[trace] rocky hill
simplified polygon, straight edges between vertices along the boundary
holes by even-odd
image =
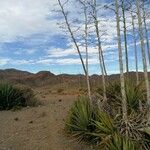
[[[41,71],[37,73],[36,74],[25,71],[18,70],[14,69],[7,69],[3,70],[0,70],[0,79],[1,81],[5,81],[13,83],[19,83],[31,86],[42,86],[51,85],[51,86],[59,84],[64,84],[75,85],[79,84],[83,86],[86,84],[85,77],[84,75],[80,74],[74,75],[64,74],[56,75],[48,71]],[[97,86],[101,84],[101,76],[97,75],[94,75],[90,76],[90,81],[92,85]],[[113,74],[115,75],[110,75],[107,77],[107,81],[112,81],[119,80],[119,74]],[[129,75],[132,80],[135,80],[135,72],[130,72]],[[143,78],[143,73],[141,72],[139,72],[140,79],[142,80]]]

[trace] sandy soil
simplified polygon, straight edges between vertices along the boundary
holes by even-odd
[[[47,93],[41,92],[42,93],[38,96],[40,100],[44,104],[40,106],[32,108],[30,107],[17,111],[1,111],[0,114],[0,150],[88,150],[93,149],[88,146],[84,144],[80,144],[65,135],[64,130],[64,122],[68,111],[76,96],[70,95],[60,95]]]

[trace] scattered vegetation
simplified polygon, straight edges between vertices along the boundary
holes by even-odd
[[[71,109],[68,117],[66,123],[66,131],[71,134],[75,137],[78,138],[79,141],[83,141],[84,140],[89,141],[93,139],[93,138],[92,134],[95,129],[95,128],[92,123],[92,120],[96,120],[96,116],[97,111],[95,110],[99,109],[97,107],[95,108],[91,105],[89,99],[85,97],[81,97],[76,101],[75,100],[74,104]]]
[[[128,111],[129,115],[132,111],[139,111],[139,109],[143,110],[146,103],[146,91],[144,87],[143,82],[142,82],[137,85],[135,84],[131,81],[126,81],[125,84],[126,97],[127,99]],[[119,82],[114,82],[107,84],[106,89],[106,93],[108,101],[109,104],[114,112],[113,114],[116,115],[116,113],[118,113],[119,109],[121,112],[121,106],[122,102],[121,95],[121,86]],[[101,87],[96,90],[96,92],[100,95],[104,94]]]
[[[99,105],[94,105],[90,102],[88,98],[81,97],[75,102],[70,111],[70,113],[66,122],[66,131],[78,140],[83,141],[95,143],[94,145],[97,145],[98,149],[115,150],[146,150],[150,149],[150,127],[147,121],[146,116],[146,112],[139,109],[139,100],[144,100],[145,94],[145,90],[141,88],[142,84],[136,86],[130,82],[126,82],[126,94],[128,101],[128,120],[126,123],[122,118],[121,103],[120,94],[121,96],[120,88],[120,84],[116,83],[107,86],[107,92],[110,91],[110,93],[107,93],[108,100],[108,104],[111,108],[113,113],[109,114],[107,111],[103,111],[97,106]],[[102,90],[98,90],[99,92]]]
[[[24,87],[19,87],[12,85],[8,83],[1,83],[0,86],[0,110],[7,110],[14,109],[22,107],[31,106],[35,106],[37,102],[34,96],[33,92],[30,88]]]
[[[87,89],[82,87],[80,88],[79,89],[79,94],[83,94],[81,95],[86,94],[87,94]]]

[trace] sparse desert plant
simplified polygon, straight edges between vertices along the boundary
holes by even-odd
[[[106,150],[137,150],[137,143],[128,139],[128,137],[122,137],[122,136],[118,134],[114,134],[112,138],[106,145]]]
[[[135,84],[131,81],[126,81],[125,84],[125,88],[127,101],[128,109],[128,113],[131,113],[131,111],[139,111],[140,106],[139,105],[139,104],[144,105],[142,104],[146,102],[146,94],[145,89],[142,82],[137,85]],[[113,108],[115,113],[119,113],[115,111],[119,111],[121,107],[121,99],[121,86],[119,82],[111,82],[113,83],[109,83],[106,87],[107,91],[106,92],[109,105],[111,105],[111,108]],[[101,95],[102,94],[102,90],[100,86],[96,91],[97,91],[97,93]]]
[[[29,105],[31,106],[32,105],[32,107],[35,103],[35,102],[33,103],[34,96],[31,90],[31,89],[26,88],[26,91],[25,89],[21,89],[12,85],[8,83],[1,83],[0,86],[0,110],[8,110],[16,108],[25,107]],[[32,104],[31,103],[32,101]]]
[[[29,87],[25,86],[18,86],[20,87],[16,86],[14,87],[18,89],[19,89],[26,101],[26,105],[29,106],[36,106],[41,104],[37,99],[35,95],[33,90]]]
[[[93,139],[93,135],[92,134],[93,130],[95,130],[94,126],[92,124],[92,120],[95,120],[97,115],[96,114],[98,108],[94,108],[90,103],[89,99],[85,97],[81,97],[76,101],[75,101],[71,109],[68,117],[66,123],[66,131],[71,134],[75,137],[80,141],[86,140],[84,141],[89,141]]]
[[[128,123],[125,127],[125,125],[122,119],[123,118],[118,115],[118,117],[114,118],[108,115],[104,112],[100,112],[99,115],[99,120],[93,122],[95,127],[96,127],[96,130],[94,130],[93,134],[98,143],[99,143],[98,146],[99,149],[110,150],[149,150],[150,148],[150,130],[149,125],[147,125],[145,118],[142,114],[138,115],[137,113],[131,114],[128,117]]]
[[[81,87],[80,89],[79,87],[79,93],[82,94],[82,95],[87,93],[88,92],[86,88]]]
[[[122,121],[122,117],[121,112],[115,115],[116,116],[107,114],[107,112],[102,111],[95,106],[96,105],[92,106],[88,99],[84,98],[81,98],[75,102],[70,111],[70,113],[67,120],[66,125],[67,132],[71,134],[72,135],[80,141],[84,141],[89,142],[96,143],[97,147],[97,148],[107,150],[149,150],[150,148],[150,127],[146,120],[145,113],[138,111],[131,111],[128,115],[128,121],[126,125],[123,119]],[[128,110],[130,106],[128,104]],[[113,110],[116,107],[112,107]]]
[[[142,82],[137,85],[136,85],[132,82],[126,82],[125,90],[126,88],[126,94],[128,105],[129,106],[128,109],[132,111],[132,110],[137,111],[139,110],[140,104],[147,102],[145,101],[146,99],[146,93],[145,88],[143,88]]]
[[[116,128],[113,120],[108,114],[102,111],[100,111],[97,114],[97,116],[96,120],[93,120],[93,124],[95,128],[93,135],[94,135],[95,139],[95,141],[101,141],[101,144],[105,143],[105,141],[109,140],[109,137],[110,139],[112,135],[116,132]]]

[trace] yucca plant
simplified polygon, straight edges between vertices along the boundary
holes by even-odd
[[[148,125],[145,117],[146,115],[146,111],[141,111],[139,108],[139,100],[144,104],[145,94],[145,90],[141,82],[138,86],[132,83],[133,82],[126,81],[125,87],[127,100],[128,104],[127,106],[128,110],[128,119],[126,123],[122,119],[121,104],[121,100],[120,83],[115,82],[114,84],[109,84],[107,87],[107,97],[108,99],[107,104],[105,107],[109,106],[113,113],[107,112],[107,109],[103,109],[103,106],[99,108],[91,105],[94,105],[90,103],[89,100],[82,98],[75,102],[71,110],[66,124],[68,131],[80,140],[85,141],[93,141],[99,145],[100,149],[113,150],[150,150],[150,144],[149,125]]]
[[[0,84],[0,110],[7,110],[11,109],[15,107],[21,107],[26,106],[26,101],[24,97],[23,98],[23,93],[21,93],[19,89],[15,88],[10,84],[5,83],[1,83],[3,84]]]
[[[86,140],[87,141],[92,140],[93,135],[92,134],[92,133],[95,129],[93,125],[92,124],[92,120],[95,120],[96,118],[96,112],[99,112],[95,109],[99,109],[97,108],[92,106],[88,98],[84,97],[80,97],[77,101],[75,101],[70,111],[68,118],[66,122],[66,131],[70,133],[80,141]]]
[[[142,82],[137,85],[132,82],[133,81],[126,80],[125,85],[126,94],[128,105],[128,110],[130,114],[132,110],[133,111],[139,111],[139,109],[145,101],[146,97],[145,98],[146,92],[145,94],[145,89]],[[113,83],[109,83],[106,87],[107,92],[106,92],[108,100],[109,106],[110,104],[112,109],[115,113],[113,114],[111,115],[116,115],[118,113],[122,113],[120,112],[121,106],[121,100],[122,102],[121,93],[121,87],[119,82],[111,82]],[[98,88],[97,91],[101,96],[102,92],[101,88]]]
[[[143,149],[148,150],[150,149],[150,126],[148,127],[147,127],[139,129],[142,133],[143,137],[142,139],[144,140],[141,140],[141,143],[143,147]]]
[[[95,136],[95,140],[97,141],[101,141],[101,145],[105,143],[108,139],[109,141],[109,139],[114,132],[116,132],[116,130],[113,119],[106,113],[101,111],[100,110],[98,114],[97,112],[97,119],[95,120],[93,120],[93,124],[95,127],[96,128],[93,134]]]
[[[144,100],[145,98],[146,100],[145,95],[145,90],[142,85],[142,81],[139,85],[136,85],[132,82],[128,82],[130,81],[126,82],[126,88],[125,86],[126,90],[126,94],[128,105],[129,112],[130,111],[135,110],[133,111],[138,111],[140,106]]]
[[[8,83],[0,83],[0,110],[7,110],[19,108],[29,106],[35,106],[37,103],[37,101],[34,96],[35,96],[33,92],[30,88],[17,86],[12,85]]]
[[[140,148],[137,149],[137,144],[138,143],[134,142],[127,137],[125,136],[126,137],[122,137],[120,134],[116,133],[111,137],[111,138],[109,142],[107,144],[106,142],[106,147],[103,149],[110,150],[140,150]]]
[[[121,96],[120,88],[121,88],[120,86],[120,82],[115,81],[113,82],[109,82],[106,87],[106,90],[107,98],[112,100],[117,98]],[[102,94],[103,90],[102,92],[102,87],[100,87],[95,91],[99,94],[102,95],[103,93]]]

